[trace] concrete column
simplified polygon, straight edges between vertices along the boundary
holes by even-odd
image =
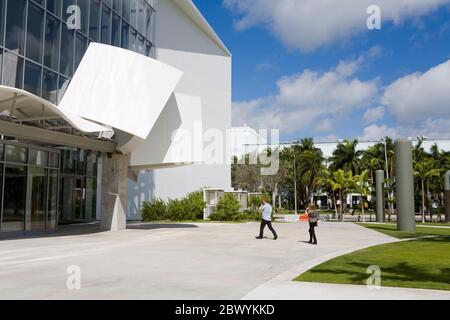
[[[415,218],[414,195],[413,161],[412,158],[412,142],[407,140],[397,140],[395,144],[395,181],[396,191],[397,213],[397,227],[399,231],[415,231]]]
[[[121,154],[102,154],[102,182],[101,205],[101,230],[106,231],[117,231],[126,229],[126,214],[127,182],[129,162],[129,156]]]
[[[445,208],[445,220],[448,224],[450,221],[450,171],[449,171],[445,174],[444,179],[445,179],[444,186],[444,190]]]
[[[385,175],[384,170],[378,170],[375,172],[376,184],[376,221],[380,223],[385,222],[385,193],[384,182],[385,184],[384,177]]]

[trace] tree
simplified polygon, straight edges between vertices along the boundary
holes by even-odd
[[[428,183],[429,180],[434,177],[440,177],[441,173],[439,169],[436,169],[434,161],[431,159],[426,159],[422,161],[416,161],[414,164],[414,175],[420,180],[420,184],[422,201],[422,207],[421,211],[422,215],[422,223],[425,223],[425,183]]]
[[[345,171],[350,171],[354,174],[358,173],[360,168],[361,156],[363,155],[363,151],[357,151],[358,140],[349,141],[348,139],[343,142],[338,144],[336,149],[333,153],[331,160],[333,169],[337,170],[341,169]]]
[[[365,218],[364,203],[365,205],[364,198],[366,197],[370,194],[371,190],[369,180],[369,171],[365,170],[361,173],[361,174],[354,177],[354,181],[355,191],[360,194],[362,195],[362,210],[363,222],[365,222]]]

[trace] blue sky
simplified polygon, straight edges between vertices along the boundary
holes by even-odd
[[[233,54],[233,125],[247,124],[255,128],[280,129],[282,140],[287,141],[309,136],[324,140],[335,140],[339,138],[358,138],[362,140],[375,140],[387,135],[395,137],[424,136],[431,138],[450,138],[450,61],[450,0],[411,0],[408,4],[394,5],[388,0],[378,1],[381,12],[382,30],[368,30],[366,26],[367,15],[365,0],[346,0],[341,8],[332,7],[337,2],[330,0],[328,6],[309,0],[292,1],[288,0],[194,0],[196,4]]]

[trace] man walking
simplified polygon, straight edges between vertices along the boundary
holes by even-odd
[[[274,236],[274,240],[277,240],[278,238],[277,234],[272,225],[272,214],[273,210],[271,205],[267,202],[265,198],[262,199],[262,204],[260,208],[261,211],[262,209],[262,218],[259,237],[256,237],[256,239],[263,239],[264,231],[265,227],[268,226],[270,231],[272,232]]]

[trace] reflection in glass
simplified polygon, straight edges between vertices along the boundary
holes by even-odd
[[[123,21],[122,24],[122,28],[121,43],[121,47],[124,48],[129,48],[129,24]]]
[[[73,75],[74,53],[74,31],[68,29],[66,25],[63,25],[62,31],[61,42],[61,46],[60,55],[61,53],[60,62],[60,73],[61,73],[69,77]]]
[[[45,230],[46,214],[47,190],[47,169],[43,168],[36,167],[30,166],[28,170],[27,199],[27,208],[26,230],[29,231],[41,230]]]
[[[81,34],[77,32],[76,35],[75,54],[75,70],[77,69],[82,59],[87,48],[87,38],[86,38]]]
[[[100,4],[98,0],[91,0],[90,3],[90,13],[89,32],[89,36],[94,42],[98,42],[99,36],[99,32],[100,12]]]
[[[47,10],[48,10],[58,17],[62,16],[61,15],[61,0],[47,0]]]
[[[121,20],[119,16],[115,14],[113,14],[112,23],[112,32],[111,36],[112,40],[111,44],[114,46],[120,47],[121,43],[121,38],[120,40],[121,32]]]
[[[97,182],[96,178],[86,178],[86,192],[85,211],[85,215],[87,220],[91,221],[95,221],[96,219],[96,198]]]
[[[111,11],[108,7],[104,6],[103,5],[101,24],[101,43],[106,44],[110,44],[111,42]]]
[[[30,3],[28,13],[28,21],[26,43],[26,56],[30,59],[42,64],[42,50],[43,44],[42,42],[44,30],[44,10],[39,8],[37,5]]]
[[[58,82],[57,74],[53,72],[44,69],[43,76],[43,82],[42,97],[47,100],[55,104],[57,103],[57,92]]]
[[[24,231],[25,205],[25,199],[27,179],[26,166],[7,164],[5,167],[4,190],[3,218],[2,225],[2,232],[13,232]]]
[[[57,225],[57,211],[58,205],[57,201],[58,201],[57,197],[58,193],[58,170],[54,170],[50,169],[49,172],[49,184],[48,191],[49,189],[48,207],[47,226],[47,230],[55,230]]]
[[[29,152],[29,164],[35,166],[47,166],[48,152],[30,149]]]
[[[5,152],[6,156],[6,160],[7,162],[18,163],[24,163],[24,165],[27,161],[27,149],[23,147],[11,145],[6,145]]]
[[[0,45],[3,46],[4,36],[4,25],[3,21],[5,21],[5,14],[6,4],[6,0],[0,0]],[[1,59],[0,62],[1,64]],[[0,68],[1,70],[1,66]]]
[[[63,223],[69,223],[73,222],[73,206],[72,208],[73,200],[73,181],[74,179],[70,177],[63,177],[62,182],[62,190],[61,194],[62,200],[62,207],[60,212],[61,216],[60,222]]]
[[[19,54],[24,54],[24,46],[26,19],[26,0],[15,0],[13,1],[8,1],[8,5],[6,17],[6,33],[5,46],[9,49]]]
[[[41,70],[42,70],[40,66],[36,64],[30,62],[26,62],[25,68],[24,89],[24,90],[34,94],[38,96],[40,96],[41,92],[41,85],[42,77]]]
[[[3,80],[3,84],[6,86],[14,87],[22,89],[23,75],[23,59],[14,54],[5,51],[4,56]]]
[[[67,89],[71,79],[65,78],[62,76],[59,77],[58,92],[58,103],[61,101]]]
[[[80,30],[83,34],[88,36],[88,24],[89,18],[88,20],[89,6],[89,0],[78,0],[77,6],[78,5],[80,9],[81,15],[80,20],[81,18],[81,26]]]
[[[77,150],[75,149],[67,149],[63,151],[63,173],[75,174],[75,163],[77,156]]]
[[[44,65],[58,72],[59,53],[60,43],[60,21],[49,14],[47,14],[46,24],[45,29],[45,38]]]
[[[59,155],[56,153],[50,153],[49,156],[49,167],[55,168],[59,168]]]

